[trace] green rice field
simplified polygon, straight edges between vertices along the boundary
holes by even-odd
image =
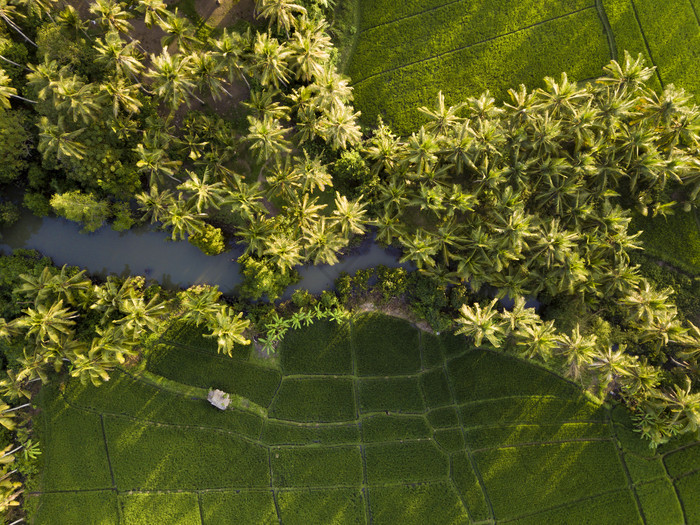
[[[359,27],[346,72],[353,80],[356,108],[362,111],[364,123],[374,124],[379,114],[400,134],[407,134],[421,126],[422,118],[416,107],[433,105],[439,90],[444,92],[448,103],[455,103],[488,90],[498,99],[507,99],[507,90],[523,83],[530,88],[539,87],[545,76],[557,76],[565,70],[571,79],[584,80],[598,76],[603,66],[627,50],[634,54],[643,53],[649,65],[657,65],[657,75],[651,86],[658,87],[673,83],[700,97],[700,6],[698,0],[671,0],[661,3],[650,0],[496,0],[410,0],[402,3],[385,0],[358,0]]]
[[[489,351],[470,348],[464,338],[422,333],[405,321],[366,313],[343,327],[323,321],[290,334],[276,360],[263,359],[244,347],[237,348],[234,359],[218,356],[211,342],[186,325],[166,334],[147,356],[144,373],[135,370],[115,372],[110,382],[97,389],[74,382],[41,391],[38,422],[44,465],[38,490],[28,496],[35,524],[354,524],[581,523],[612,524],[700,523],[700,442],[684,440],[654,452],[632,432],[624,412],[591,403],[574,385],[528,363]],[[211,386],[237,395],[234,409],[219,411],[203,399]]]

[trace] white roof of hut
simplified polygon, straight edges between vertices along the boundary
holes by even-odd
[[[222,410],[226,410],[230,403],[230,399],[229,394],[217,389],[209,391],[207,399],[213,405],[218,408]]]

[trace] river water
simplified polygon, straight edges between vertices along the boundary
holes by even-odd
[[[84,268],[91,274],[104,277],[108,274],[125,275],[140,275],[160,282],[164,287],[173,288],[205,283],[218,286],[222,292],[230,294],[242,280],[236,260],[243,252],[241,245],[233,245],[229,251],[217,256],[207,256],[188,242],[182,241],[172,242],[166,232],[156,230],[151,227],[140,227],[119,233],[106,226],[93,233],[81,234],[79,224],[60,218],[39,218],[25,212],[19,221],[10,228],[1,230],[0,249],[6,253],[15,248],[34,249],[51,258],[56,265],[68,264]],[[289,297],[293,289],[304,288],[315,294],[332,288],[334,281],[342,271],[353,273],[358,270],[382,264],[391,267],[402,266],[410,270],[414,266],[399,263],[399,250],[382,247],[369,238],[334,265],[302,266],[297,268],[301,276],[301,281],[286,291],[285,297]]]

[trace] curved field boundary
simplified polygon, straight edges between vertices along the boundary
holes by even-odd
[[[611,419],[609,409],[595,406],[580,395],[572,385],[535,366],[495,352],[463,348],[466,340],[421,333],[406,323],[366,315],[354,321],[349,330],[350,354],[341,353],[337,341],[328,341],[336,354],[324,357],[323,327],[305,329],[292,346],[282,348],[280,366],[295,371],[291,382],[332,387],[333,377],[305,374],[299,364],[333,366],[333,359],[348,359],[349,377],[336,377],[338,381],[351,381],[350,402],[354,409],[346,421],[292,421],[281,425],[304,432],[329,432],[330,441],[275,443],[280,437],[262,433],[268,424],[279,425],[274,406],[292,390],[278,389],[267,417],[248,415],[256,425],[241,429],[224,422],[239,411],[219,412],[185,395],[186,388],[162,390],[135,377],[119,375],[101,388],[68,386],[63,394],[42,392],[42,434],[47,462],[41,486],[29,498],[38,502],[38,522],[76,524],[69,512],[77,505],[85,505],[82,515],[104,523],[126,523],[140,505],[153,502],[158,509],[151,522],[180,523],[157,513],[179,506],[199,523],[223,523],[226,516],[268,516],[264,522],[351,523],[528,523],[561,522],[563,516],[590,513],[600,522],[656,523],[645,515],[660,476],[648,474],[645,462],[633,472],[625,465],[630,446],[636,446],[627,423]],[[647,457],[649,462],[678,453],[694,453],[694,444],[686,442]],[[412,395],[416,384],[423,408],[419,413],[405,413],[401,408]],[[75,437],[77,423],[85,434],[77,451],[65,441]],[[320,389],[308,402],[322,407],[331,402]],[[387,410],[365,411],[369,398],[386,403]],[[693,479],[690,471],[672,478],[666,470],[664,480]],[[390,365],[406,373],[401,376],[383,375]],[[204,413],[210,414],[212,425],[200,424]],[[63,470],[74,459],[74,477]],[[343,433],[356,426],[355,438]],[[281,383],[291,378],[283,373]]]

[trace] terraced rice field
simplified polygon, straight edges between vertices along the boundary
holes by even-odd
[[[464,338],[423,334],[405,321],[366,314],[341,327],[323,321],[288,335],[277,362],[265,362],[240,347],[233,359],[217,356],[212,345],[187,327],[168,333],[147,358],[148,376],[118,371],[109,383],[97,389],[76,384],[42,391],[40,424],[45,463],[39,491],[30,496],[36,523],[85,524],[373,523],[380,524],[543,523],[700,523],[700,442],[676,443],[653,455],[631,430],[623,414],[591,403],[572,385],[537,367],[500,354],[468,347]],[[211,386],[239,395],[236,409],[220,412],[202,399]]]
[[[419,127],[423,119],[415,108],[432,105],[440,89],[451,104],[489,90],[498,99],[506,99],[508,89],[523,83],[531,88],[540,86],[544,76],[557,76],[565,70],[572,79],[583,80],[599,76],[602,67],[626,49],[635,54],[642,52],[651,64],[659,66],[656,87],[673,82],[700,96],[700,49],[699,0],[671,0],[661,3],[650,0],[497,0],[412,0],[404,2],[385,0],[359,0],[359,30],[346,72],[352,77],[355,93],[355,103],[367,124],[374,124],[379,114],[400,134],[407,134]]]

